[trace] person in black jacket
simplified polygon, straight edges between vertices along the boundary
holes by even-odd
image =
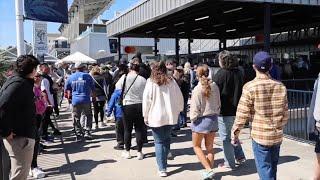
[[[236,58],[228,51],[223,51],[219,53],[219,64],[221,68],[216,74],[212,80],[218,85],[220,92],[221,106],[221,110],[219,118],[218,116],[219,134],[220,138],[223,143],[224,159],[225,163],[218,165],[228,168],[235,168],[235,159],[239,164],[245,162],[245,157],[242,148],[239,142],[236,147],[231,144],[231,129],[233,125],[235,118],[237,107],[242,93],[243,81],[243,73],[239,70],[238,66],[238,62]]]
[[[4,145],[10,157],[11,163],[11,180],[16,180],[27,179],[30,168],[33,155],[36,133],[36,118],[33,88],[34,83],[33,79],[36,73],[36,68],[39,63],[35,57],[31,55],[23,55],[18,57],[16,64],[15,74],[12,76],[5,82],[0,91],[0,134],[4,139]]]

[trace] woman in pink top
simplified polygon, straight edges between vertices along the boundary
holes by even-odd
[[[35,97],[36,116],[37,122],[36,120],[37,126],[37,131],[33,156],[31,167],[31,171],[32,177],[37,178],[41,178],[45,177],[45,173],[38,167],[37,162],[37,158],[39,151],[40,142],[40,138],[41,126],[43,118],[43,115],[47,107],[47,104],[44,97],[43,98],[42,92],[40,87],[41,81],[42,79],[40,74],[38,73],[37,73],[34,79],[34,89],[33,89]]]

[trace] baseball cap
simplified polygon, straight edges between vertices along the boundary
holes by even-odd
[[[257,69],[258,70],[262,72],[268,72],[270,69],[272,65],[272,59],[268,52],[262,51],[259,52],[255,55],[253,61],[255,62],[253,62],[255,66]]]
[[[74,68],[78,69],[83,68],[86,66],[85,64],[80,62],[76,62]]]

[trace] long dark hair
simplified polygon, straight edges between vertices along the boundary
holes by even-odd
[[[168,84],[172,78],[171,77],[167,75],[167,69],[164,61],[162,61],[158,63],[155,63],[152,69],[151,76],[151,80],[155,83],[159,85],[159,86]]]

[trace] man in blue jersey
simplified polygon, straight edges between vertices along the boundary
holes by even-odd
[[[72,98],[73,114],[76,124],[81,124],[81,126],[85,131],[85,137],[88,139],[92,139],[91,131],[92,125],[92,115],[91,102],[91,96],[94,97],[94,92],[95,86],[94,82],[92,78],[88,73],[84,73],[85,68],[85,64],[80,63],[76,63],[75,66],[76,72],[69,77],[66,83],[66,85],[65,90],[70,94],[71,92]],[[83,114],[87,117],[85,118],[81,118],[82,113]],[[92,98],[94,101],[95,99],[96,98]]]

